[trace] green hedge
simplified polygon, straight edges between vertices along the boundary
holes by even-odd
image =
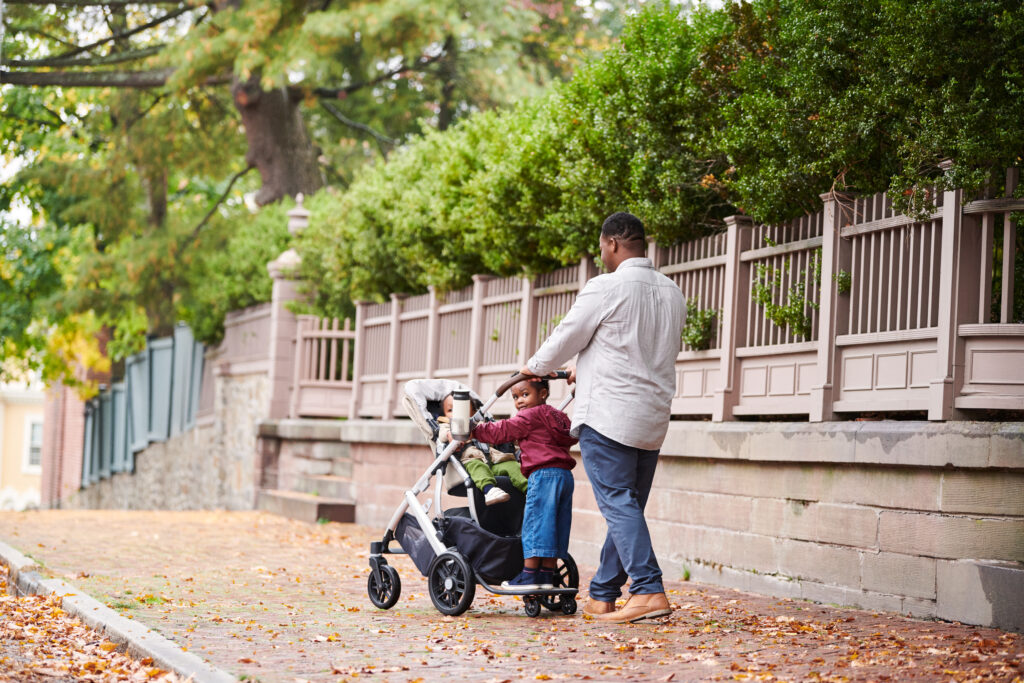
[[[998,193],[1004,167],[1021,162],[1024,142],[1024,6],[1009,0],[828,1],[824,0],[754,0],[684,15],[670,4],[648,6],[629,21],[620,40],[602,56],[545,95],[508,111],[479,113],[444,133],[428,132],[377,166],[364,171],[345,192],[321,192],[309,230],[298,242],[316,311],[337,315],[348,311],[354,298],[381,299],[391,292],[417,293],[432,284],[443,291],[467,285],[473,272],[505,275],[543,271],[596,252],[597,231],[604,216],[619,209],[641,215],[653,237],[666,244],[721,229],[723,218],[741,211],[760,221],[781,221],[816,208],[819,194],[834,188],[866,194],[888,189],[902,210],[927,213],[936,197],[929,187],[963,186],[972,192],[987,183]],[[947,157],[957,160],[953,172],[943,177],[938,164]]]

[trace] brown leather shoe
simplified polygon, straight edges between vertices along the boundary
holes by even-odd
[[[672,609],[664,592],[653,594],[632,594],[624,606],[619,610],[595,616],[595,619],[603,623],[634,623],[642,620],[663,617],[671,614]]]
[[[601,601],[591,598],[589,598],[583,609],[584,614],[594,617],[601,615],[610,613],[615,610],[615,603]]]

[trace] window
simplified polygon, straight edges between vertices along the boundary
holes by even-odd
[[[43,424],[40,420],[33,418],[28,421],[27,428],[27,448],[25,464],[25,471],[32,473],[39,473],[41,470],[42,448]]]

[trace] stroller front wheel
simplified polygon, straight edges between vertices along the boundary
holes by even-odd
[[[370,600],[377,607],[385,610],[389,609],[395,605],[401,593],[401,583],[400,578],[395,568],[389,565],[382,565],[380,569],[380,581],[373,571],[368,575],[367,589]]]
[[[443,614],[450,616],[460,615],[468,609],[475,596],[476,583],[472,568],[464,558],[456,552],[449,550],[437,556],[432,562],[428,572],[428,586],[431,599],[436,609]]]

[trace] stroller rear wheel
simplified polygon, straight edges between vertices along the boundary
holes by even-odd
[[[368,577],[367,586],[368,595],[372,603],[377,607],[385,610],[389,609],[395,605],[401,593],[401,583],[400,578],[395,568],[389,565],[382,565],[380,569],[380,581],[372,570]]]
[[[468,609],[475,596],[476,584],[472,568],[464,558],[456,552],[449,550],[437,556],[432,562],[428,572],[428,586],[431,599],[436,609],[443,614],[450,616],[460,615]]]
[[[553,575],[553,587],[558,588],[579,588],[579,575],[577,566],[572,557],[567,554],[565,558],[558,558]],[[567,600],[572,598],[555,595],[553,596],[542,596],[541,600],[544,606],[550,610],[556,612],[561,611],[566,614],[571,614],[575,612],[566,612]],[[576,600],[572,599],[574,604]]]

